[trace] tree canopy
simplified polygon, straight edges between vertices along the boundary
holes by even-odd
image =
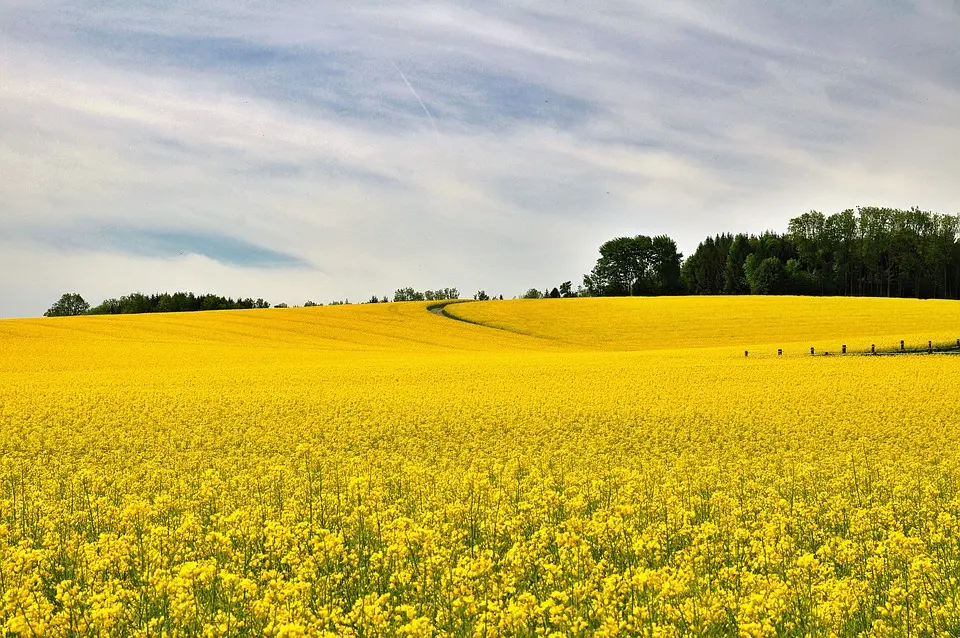
[[[790,220],[787,233],[766,232],[761,235],[720,235],[706,238],[682,265],[682,279],[687,292],[694,294],[775,294],[960,298],[960,217],[912,209],[908,210],[873,207],[865,207],[828,215],[813,210]]]
[[[435,290],[417,291],[412,287],[404,287],[396,290],[393,301],[397,302],[404,301],[440,301],[459,298],[459,293],[458,289],[449,287]]]
[[[87,314],[131,314],[175,312],[269,308],[270,304],[261,298],[234,299],[211,294],[196,295],[192,292],[160,293],[149,295],[138,292],[116,298],[107,299],[97,306],[88,309]]]
[[[74,316],[86,313],[90,307],[88,303],[84,300],[82,296],[76,293],[66,293],[43,314],[47,317]]]
[[[591,296],[622,296],[676,294],[682,292],[681,279],[681,256],[674,240],[664,234],[653,238],[639,234],[635,237],[619,237],[606,242],[599,248],[600,256],[591,272],[583,277],[584,287]]]

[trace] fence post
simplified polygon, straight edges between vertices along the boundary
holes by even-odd
[[[745,357],[748,357],[748,351],[745,350]]]
[[[815,352],[814,347],[811,347],[810,350],[811,357],[812,356],[816,353]]]
[[[905,349],[904,340],[901,340],[900,343],[900,350],[901,352],[905,352]]]
[[[932,354],[933,349],[932,346],[932,340],[929,340],[928,343],[928,353]]]
[[[778,349],[778,356],[782,356],[782,351],[783,353],[782,349]]]
[[[872,354],[876,354],[875,348],[875,344],[872,344],[871,347],[871,352]]]
[[[845,345],[846,344],[842,345],[842,354],[846,354],[847,350],[847,346]]]

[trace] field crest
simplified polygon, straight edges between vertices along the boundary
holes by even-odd
[[[928,340],[952,341],[960,337],[960,302],[936,300],[749,296],[732,297],[589,298],[474,302],[449,306],[447,312],[463,320],[556,342],[571,350],[632,351],[713,348],[745,349],[766,346],[766,350],[775,351],[779,346],[800,353],[814,345],[819,352],[825,349],[838,351],[841,344],[869,348],[871,343],[891,346],[904,338],[910,343],[924,343]]]

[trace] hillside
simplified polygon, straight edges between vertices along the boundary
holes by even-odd
[[[450,305],[445,310],[451,315],[464,320],[558,343],[569,349],[633,351],[719,347],[742,348],[762,346],[768,351],[790,346],[795,353],[810,348],[838,350],[842,342],[854,347],[867,347],[871,344],[891,346],[904,338],[908,343],[925,344],[927,340],[952,341],[960,337],[960,302],[948,300],[925,300],[877,298],[730,296],[704,297],[680,297],[588,298],[494,301]]]
[[[31,627],[50,635],[248,635],[473,635],[479,625],[503,635],[737,635],[740,627],[762,627],[749,635],[908,635],[907,624],[921,635],[955,635],[960,615],[943,594],[955,585],[960,557],[955,514],[960,511],[960,434],[955,423],[960,357],[743,357],[741,343],[839,339],[841,335],[953,333],[958,315],[950,304],[880,300],[690,298],[461,303],[448,310],[504,329],[468,324],[428,312],[426,303],[0,321],[0,598],[0,634],[29,633]]]
[[[426,311],[431,302],[350,305],[303,308],[0,320],[0,351],[16,348],[20,357],[61,359],[107,348],[133,349],[166,344],[201,355],[294,349],[300,351],[378,353],[633,351],[725,347],[736,349],[757,346],[775,347],[793,345],[796,352],[811,346],[836,349],[841,341],[850,345],[893,344],[902,339],[921,344],[929,339],[947,341],[960,337],[960,302],[939,300],[791,297],[725,297],[589,298],[466,302],[447,305],[444,312],[463,321],[454,321]],[[23,351],[16,347],[22,343],[31,345]]]

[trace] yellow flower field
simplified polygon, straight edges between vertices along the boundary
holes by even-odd
[[[912,345],[926,345],[929,340],[955,343],[960,336],[960,305],[956,301],[842,297],[827,299],[811,297],[664,297],[516,300],[494,303],[459,304],[448,307],[449,314],[465,320],[545,338],[575,349],[606,350],[644,350],[733,346],[734,350],[750,346],[773,352],[782,345],[796,354],[809,353],[809,348],[838,352],[841,345],[869,349],[871,343],[882,349],[897,346],[902,338]]]
[[[446,309],[453,315],[507,331],[437,316],[418,303],[179,314],[0,321],[0,625],[12,635],[127,636],[354,635],[947,636],[960,634],[960,356],[801,357],[804,348],[960,337],[960,305],[933,301],[766,298],[688,298],[463,303]]]

